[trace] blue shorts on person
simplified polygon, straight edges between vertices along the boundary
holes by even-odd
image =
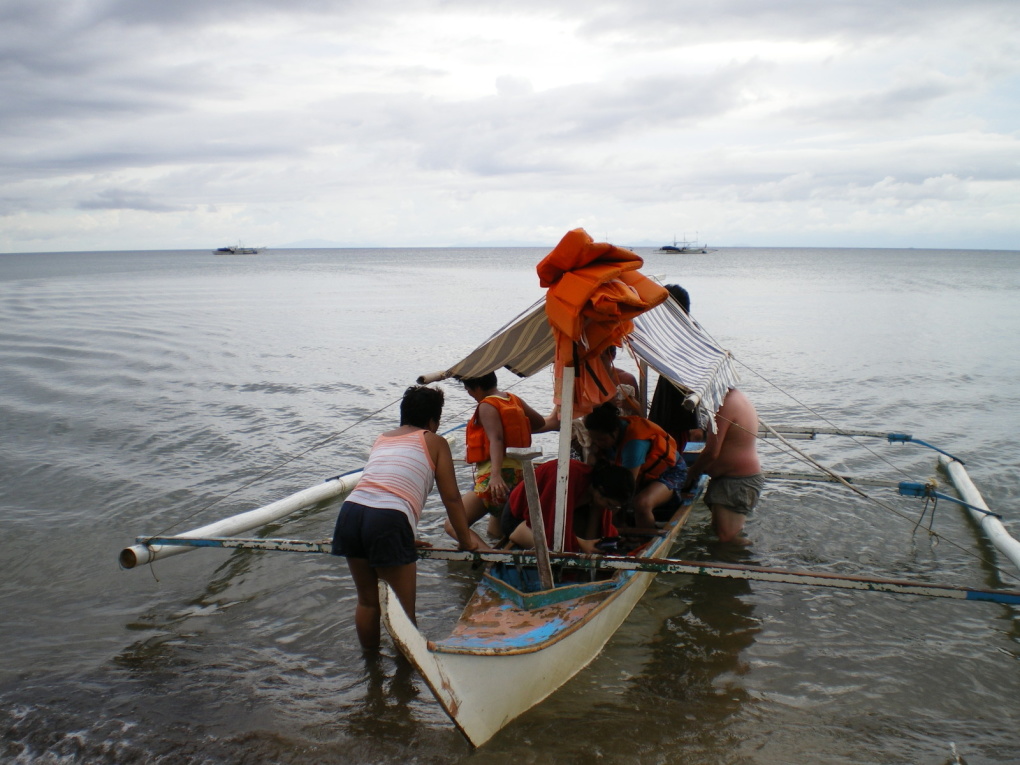
[[[418,558],[414,535],[407,517],[398,510],[371,507],[348,501],[343,503],[338,516],[332,541],[331,554],[340,556],[366,559],[369,565],[375,567],[391,567],[405,565],[416,562]]]
[[[686,479],[687,473],[687,466],[682,460],[675,465],[668,468],[658,477],[654,480],[664,484],[668,488],[675,491],[679,490],[682,486]]]

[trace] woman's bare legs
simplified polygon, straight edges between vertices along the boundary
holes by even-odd
[[[411,621],[416,624],[415,610],[416,594],[416,562],[395,567],[372,567],[365,558],[349,558],[347,563],[356,587],[358,600],[355,613],[355,625],[359,641],[366,650],[377,650],[380,644],[381,634],[380,622],[381,616],[381,607],[379,602],[378,583],[380,579],[390,585]]]

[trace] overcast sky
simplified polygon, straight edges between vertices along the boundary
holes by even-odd
[[[613,0],[0,0],[0,252],[204,248],[234,243],[274,246],[313,241],[338,246],[554,245],[567,230],[581,225],[597,238],[623,245],[660,244],[687,236],[719,245],[1020,248],[1020,2],[1016,0]]]

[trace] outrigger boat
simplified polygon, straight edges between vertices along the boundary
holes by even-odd
[[[706,243],[699,243],[696,236],[695,240],[678,240],[674,237],[672,244],[666,244],[655,251],[661,253],[682,254],[707,254],[716,250],[710,249]]]
[[[213,254],[226,255],[252,255],[257,254],[265,248],[259,247],[250,247],[239,243],[236,245],[224,246],[213,250]]]
[[[536,550],[471,553],[424,547],[422,559],[484,561],[490,564],[449,636],[430,640],[409,619],[385,584],[380,584],[385,623],[397,646],[418,670],[451,720],[472,744],[479,747],[519,715],[539,703],[595,659],[659,573],[679,573],[1020,604],[1020,592],[710,562],[672,559],[667,556],[689,515],[694,497],[688,497],[659,528],[638,539],[628,555],[563,554],[563,502],[558,502],[552,539],[543,541],[530,455],[522,455],[536,538]],[[564,331],[563,291],[551,288],[547,296],[513,320],[461,361],[442,371],[421,376],[419,382],[472,377],[503,367],[525,378],[557,362],[561,412],[574,412],[575,393],[590,382],[597,337],[622,340],[642,365],[642,400],[646,399],[649,367],[681,389],[705,426],[712,427],[714,413],[737,378],[729,353],[717,345],[672,299],[620,320],[619,315],[601,327],[599,311],[579,314],[577,338]],[[335,478],[264,507],[171,537],[140,537],[119,556],[125,569],[198,547],[329,553],[331,540],[262,539],[238,536],[325,501],[345,497],[361,475],[357,472]],[[892,484],[903,496],[957,502],[966,508],[1001,553],[1020,569],[1020,543],[1008,535],[998,515],[990,511],[959,460],[938,449],[942,466],[961,498],[939,493],[932,481]],[[764,424],[759,436],[777,440],[819,468],[822,480],[841,484],[862,495],[870,486],[887,484],[842,476],[819,465],[791,442],[829,434],[863,438],[879,436],[893,443],[909,443],[936,448],[909,435],[813,428],[774,428]],[[594,246],[606,260],[592,259],[598,273],[565,270],[562,278],[592,296],[604,279],[639,285],[632,291],[653,296],[656,292],[620,266],[626,258],[609,244]],[[570,452],[570,418],[564,417],[557,458],[564,468]],[[771,474],[770,480],[818,480],[815,474]],[[590,238],[571,232],[587,253]],[[583,339],[591,352],[584,357],[576,347]],[[565,471],[561,471],[560,492],[566,493]]]
[[[654,569],[610,569],[596,565],[585,569],[587,555],[555,556],[549,560],[557,565],[551,586],[543,585],[536,574],[539,558],[511,553],[489,567],[448,638],[430,641],[412,623],[387,585],[381,585],[384,623],[401,651],[417,668],[448,715],[471,743],[480,747],[508,723],[550,695],[598,656],[651,584],[657,573]],[[690,513],[692,498],[688,498],[655,536],[628,556],[611,556],[626,562],[648,562],[667,556]],[[423,557],[433,557],[434,551],[424,550]],[[575,565],[561,566],[568,559]]]

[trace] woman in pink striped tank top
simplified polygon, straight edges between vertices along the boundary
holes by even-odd
[[[378,583],[381,578],[390,585],[410,618],[415,620],[417,542],[416,531],[426,499],[435,483],[461,549],[472,550],[488,549],[479,536],[470,531],[454,471],[451,450],[446,439],[436,434],[444,402],[442,389],[413,385],[406,390],[401,403],[401,426],[379,436],[370,454],[361,479],[341,507],[332,542],[332,553],[346,558],[358,595],[355,623],[359,640],[364,648],[374,650],[379,647],[381,610],[378,595]]]

